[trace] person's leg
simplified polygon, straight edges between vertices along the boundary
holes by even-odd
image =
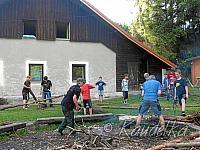
[[[185,111],[186,101],[183,97],[181,100],[181,105],[182,103],[181,108],[182,114],[180,115],[185,116],[186,116]]]
[[[169,93],[168,88],[165,88],[165,90],[167,101],[169,101],[170,97]]]
[[[50,107],[54,106],[52,105],[51,92],[49,91],[50,92],[46,92],[47,96],[47,98],[49,102]]]
[[[62,111],[65,117],[62,122],[59,126],[58,129],[58,133],[59,131],[62,135],[62,131],[66,128],[66,126],[72,127],[70,128],[74,128],[74,111],[73,110],[69,111],[66,111],[66,109],[63,105],[62,107]]]
[[[141,121],[143,116],[147,113],[150,106],[147,100],[143,100],[139,108],[139,114],[136,121],[136,127],[140,127]]]
[[[23,109],[26,109],[26,105],[28,96],[28,93],[26,92],[22,92],[23,100]]]
[[[161,127],[164,129],[165,125],[164,119],[161,113],[161,107],[159,103],[159,101],[152,101],[151,104],[151,108],[155,116],[159,116],[159,119]]]
[[[92,114],[92,104],[91,100],[88,100],[89,113],[91,116]]]
[[[84,115],[88,114],[87,113],[87,104],[86,106],[87,102],[86,100],[83,100],[84,110]]]
[[[127,104],[128,100],[128,91],[125,91],[124,94],[124,103]]]
[[[142,118],[142,115],[139,114],[137,118],[135,127],[138,128],[136,127],[140,127],[141,122]]]

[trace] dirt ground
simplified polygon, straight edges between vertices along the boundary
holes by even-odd
[[[28,136],[22,137],[17,136],[19,137],[12,138],[6,141],[0,142],[0,149],[3,150],[38,150],[59,149],[77,149],[79,146],[79,149],[85,145],[83,149],[95,149],[105,149],[106,146],[103,144],[99,144],[101,143],[97,136],[102,137],[104,137],[100,140],[109,139],[111,139],[108,137],[113,137],[115,138],[110,141],[109,141],[112,146],[112,148],[117,149],[127,149],[125,150],[131,149],[142,150],[150,147],[154,145],[160,144],[168,140],[168,137],[138,137],[132,136],[130,135],[131,131],[131,129],[127,129],[123,130],[119,128],[112,129],[112,133],[103,127],[95,127],[91,130],[93,130],[95,134],[93,137],[92,132],[88,132],[86,133],[91,133],[91,135],[86,135],[85,133],[81,132],[76,132],[75,134],[68,136],[70,132],[64,132],[63,136],[59,135],[56,131],[52,131],[38,134],[29,134]],[[91,143],[95,143],[92,146]],[[117,138],[121,138],[120,140]]]
[[[165,132],[160,132],[160,127],[155,125],[149,126],[145,126],[147,125],[142,126],[139,130],[132,126],[125,128],[118,125],[113,125],[109,123],[102,125],[94,125],[89,127],[81,126],[76,127],[77,132],[71,136],[69,129],[64,131],[64,135],[62,136],[56,131],[51,131],[40,133],[34,133],[32,129],[29,135],[21,137],[18,135],[8,140],[0,142],[0,150],[49,150],[54,149],[52,150],[77,149],[108,149],[131,150],[144,150],[153,146],[162,144],[175,138],[179,136],[184,136],[189,135],[194,131],[186,126],[177,126],[171,125],[166,128]]]

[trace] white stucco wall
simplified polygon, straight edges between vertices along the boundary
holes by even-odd
[[[87,63],[88,68],[86,69],[88,72],[88,82],[93,84],[97,81],[99,76],[102,76],[107,85],[104,92],[111,94],[115,93],[116,85],[116,54],[111,50],[102,44],[100,43],[79,42],[59,41],[43,41],[31,39],[0,39],[0,59],[3,64],[3,73],[1,76],[3,83],[0,87],[2,97],[3,96],[21,96],[22,85],[27,74],[27,62],[34,61],[41,61],[46,64],[45,73],[53,83],[54,88],[53,92],[57,95],[66,93],[67,90],[71,84],[71,80],[70,73],[71,71],[70,66],[72,62],[82,62]],[[35,92],[38,97],[40,88],[40,83],[36,83],[32,82],[33,91]],[[96,89],[91,91],[94,95],[96,93]]]

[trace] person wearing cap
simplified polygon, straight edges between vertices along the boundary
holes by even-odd
[[[61,105],[62,111],[65,117],[62,122],[59,126],[58,128],[58,132],[62,135],[63,135],[63,131],[66,127],[67,126],[71,127],[69,128],[74,128],[74,108],[77,111],[81,110],[80,109],[80,105],[79,107],[78,101],[81,91],[80,87],[83,86],[84,82],[84,79],[80,78],[77,79],[77,84],[70,87],[63,99],[61,103]]]
[[[158,100],[158,95],[162,94],[161,93],[161,85],[159,81],[156,81],[156,79],[154,75],[150,75],[148,80],[145,82],[144,83],[142,93],[143,98],[142,103],[140,106],[139,110],[139,114],[137,118],[136,125],[137,128],[140,127],[140,124],[143,117],[148,111],[151,106],[151,108],[155,116],[158,116],[160,121],[161,127],[163,130],[165,126],[165,124],[164,119],[161,113],[161,107]]]
[[[50,107],[52,107],[53,106],[51,96],[52,83],[49,79],[48,81],[48,77],[46,76],[45,75],[41,83],[41,91],[43,99],[48,99],[49,101]],[[47,104],[45,104],[45,107],[47,107]]]

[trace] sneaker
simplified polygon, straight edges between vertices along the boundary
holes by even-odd
[[[186,116],[185,112],[182,112],[181,116],[185,117]]]
[[[62,137],[63,133],[61,130],[57,129],[54,131],[58,132]]]

